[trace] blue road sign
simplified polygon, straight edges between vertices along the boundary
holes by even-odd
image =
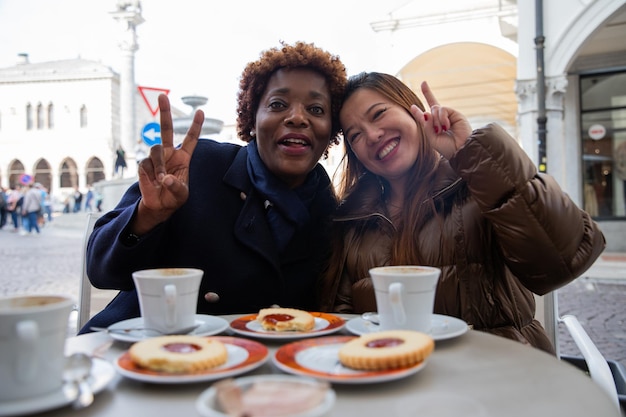
[[[150,122],[152,123],[147,123],[144,127],[142,131],[142,136],[143,140],[148,146],[152,146],[161,143],[161,131],[160,124],[155,122]]]

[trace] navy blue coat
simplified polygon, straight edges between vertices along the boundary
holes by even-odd
[[[336,205],[331,183],[324,168],[318,164],[315,168],[322,178],[310,210],[311,222],[296,233],[283,254],[279,254],[266,218],[263,197],[252,187],[247,170],[247,147],[200,139],[191,159],[189,177],[189,199],[171,218],[140,238],[138,243],[130,245],[123,240],[141,197],[138,183],[133,184],[125,193],[116,207],[97,221],[87,245],[87,272],[91,282],[97,288],[122,290],[112,302],[85,325],[81,332],[88,332],[91,326],[107,326],[121,320],[140,316],[139,305],[131,273],[136,270],[160,267],[190,267],[202,269],[204,274],[199,293],[197,312],[203,314],[223,314],[252,313],[274,304],[308,310],[318,310],[315,299],[315,285],[330,251],[330,217]],[[220,296],[219,302],[208,304],[203,295],[211,290]]]

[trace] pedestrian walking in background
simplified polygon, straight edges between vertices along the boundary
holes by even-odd
[[[32,184],[29,184],[27,192],[25,193],[22,208],[22,216],[28,218],[28,224],[26,230],[27,234],[31,234],[34,228],[38,235],[40,232],[38,221],[39,214],[42,208],[41,191]]]
[[[82,199],[83,196],[78,187],[75,187],[75,190],[73,194],[74,205],[73,210],[74,213],[81,211]]]
[[[119,146],[116,151],[115,171],[115,175],[121,179],[124,175],[124,170],[127,166],[125,158],[125,152],[121,146]]]
[[[91,186],[89,186],[86,194],[85,207],[85,211],[88,212],[92,212],[93,210],[94,194],[93,190]]]
[[[6,190],[4,187],[0,187],[0,229],[1,229],[5,226],[7,219],[7,212],[8,214],[7,205],[8,207],[7,200],[7,195]]]
[[[7,203],[7,208],[8,212],[11,216],[11,219],[14,227],[12,231],[14,232],[18,232],[21,224],[21,208],[23,200],[23,195],[21,190],[22,186],[18,184],[13,187],[8,194]]]

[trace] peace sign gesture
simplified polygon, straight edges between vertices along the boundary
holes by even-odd
[[[168,218],[187,201],[189,193],[188,185],[190,160],[199,138],[204,120],[204,113],[200,110],[196,111],[191,125],[180,147],[174,148],[174,132],[169,100],[166,95],[162,94],[158,97],[160,112],[161,135],[162,143],[151,147],[149,156],[140,163],[138,168],[139,184],[142,198],[138,208],[138,212],[132,226],[133,232],[139,235],[143,234]]]
[[[426,81],[421,84],[421,89],[430,109],[430,112],[422,112],[416,105],[410,106],[414,119],[423,126],[426,137],[437,151],[447,159],[451,158],[459,147],[463,146],[472,131],[471,126],[465,116],[452,108],[441,106],[438,102]]]

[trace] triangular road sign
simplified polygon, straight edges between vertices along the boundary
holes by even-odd
[[[153,116],[156,116],[159,110],[158,100],[158,96],[162,93],[168,95],[170,90],[168,89],[138,86],[138,89],[143,99]]]

